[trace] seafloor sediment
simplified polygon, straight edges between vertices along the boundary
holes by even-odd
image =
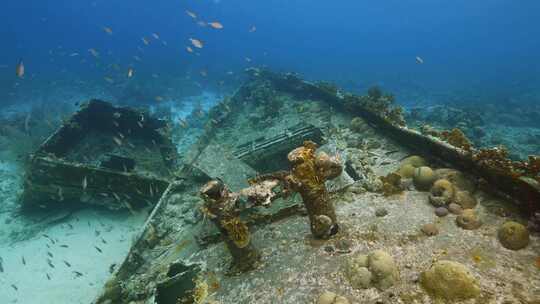
[[[401,180],[402,189],[386,192],[380,178],[399,169],[404,159],[414,153],[386,137],[364,120],[345,112],[339,112],[329,104],[306,97],[301,98],[261,85],[260,95],[252,94],[238,95],[229,118],[215,128],[215,134],[194,165],[212,177],[221,179],[235,191],[247,185],[246,180],[255,174],[255,170],[234,157],[234,153],[242,144],[289,133],[291,128],[300,124],[309,124],[321,129],[325,140],[321,149],[330,154],[338,154],[347,170],[339,179],[327,183],[331,201],[336,209],[340,232],[326,240],[317,240],[311,234],[306,212],[293,212],[282,219],[250,227],[252,246],[261,252],[261,262],[256,269],[243,273],[230,275],[231,258],[222,241],[204,237],[216,235],[216,229],[200,210],[203,203],[198,191],[205,178],[186,184],[183,191],[170,197],[170,201],[151,224],[151,234],[142,236],[146,244],[139,256],[157,258],[141,266],[122,281],[124,297],[119,303],[154,303],[151,295],[161,271],[172,261],[200,263],[203,269],[198,280],[197,303],[316,303],[322,292],[329,291],[342,296],[350,303],[438,303],[421,287],[420,276],[435,262],[445,260],[455,261],[467,267],[479,286],[480,293],[473,299],[461,303],[540,303],[540,238],[532,233],[528,246],[519,250],[505,249],[498,240],[497,233],[502,224],[510,220],[526,223],[517,207],[489,192],[489,188],[481,187],[477,177],[463,174],[460,183],[466,185],[478,202],[474,209],[482,223],[478,229],[466,230],[456,225],[456,215],[437,216],[429,198],[429,191],[418,191],[409,178]],[[4,270],[0,275],[0,293],[5,294],[10,303],[29,303],[40,294],[43,300],[39,303],[88,303],[96,297],[107,279],[112,264],[120,265],[149,211],[141,210],[134,216],[128,213],[112,215],[105,211],[85,210],[55,215],[59,220],[22,228],[26,221],[11,218],[15,213],[20,171],[5,169],[5,195],[8,202],[2,210],[2,221],[14,221],[5,225],[9,231],[0,232]],[[369,254],[376,250],[382,250],[392,257],[398,270],[390,288],[381,290],[372,285],[367,288],[354,287],[349,276],[352,260],[362,254]],[[185,156],[204,126],[194,124],[174,129],[179,152]],[[255,214],[269,213],[302,201],[297,195],[286,201],[279,200],[271,209],[256,210]],[[428,160],[427,165],[434,169],[448,168],[449,164]],[[269,168],[287,170],[286,162],[277,159]],[[422,229],[425,224],[434,224],[428,229]],[[84,276],[77,276],[73,271],[80,271]],[[155,275],[149,284],[144,280]],[[48,264],[48,259],[54,263],[54,269]],[[25,257],[26,266],[22,264],[21,256]],[[356,173],[356,182],[350,177]],[[66,243],[70,248],[58,246]]]
[[[540,273],[536,261],[540,247],[538,237],[533,237],[528,248],[516,251],[506,249],[497,241],[497,230],[505,221],[512,220],[523,221],[516,210],[509,204],[480,190],[474,193],[480,204],[475,208],[484,223],[478,230],[464,230],[455,224],[456,216],[451,214],[444,217],[437,217],[428,199],[428,193],[417,191],[412,187],[402,193],[386,197],[382,194],[363,191],[353,185],[346,190],[335,194],[332,200],[336,207],[341,230],[339,234],[327,241],[314,240],[310,235],[307,217],[293,217],[256,230],[252,235],[253,244],[263,252],[263,265],[257,270],[235,277],[224,277],[229,263],[222,258],[228,255],[221,244],[210,247],[198,254],[196,260],[207,261],[207,268],[211,270],[208,281],[218,280],[219,286],[211,296],[219,303],[313,303],[323,291],[332,291],[347,298],[352,303],[433,303],[419,285],[419,275],[438,260],[452,260],[466,265],[480,282],[482,291],[481,297],[464,303],[537,303],[540,299]],[[345,275],[348,259],[359,254],[367,254],[378,249],[384,250],[393,257],[399,270],[399,279],[394,287],[382,292],[374,288],[360,290],[352,288]],[[348,152],[363,154],[365,160],[375,172],[382,175],[396,169],[399,159],[409,153],[372,132],[369,138],[381,144],[378,149],[354,150]],[[427,237],[420,228],[427,223],[434,223],[439,231],[437,235]],[[344,137],[350,139],[365,137],[345,130]],[[381,217],[375,216],[378,209],[384,209],[387,214]],[[387,151],[402,150],[387,156]],[[382,160],[375,155],[385,155]],[[380,165],[389,161],[391,165]]]

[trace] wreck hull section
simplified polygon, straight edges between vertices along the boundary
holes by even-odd
[[[530,214],[540,210],[540,186],[538,182],[527,178],[514,178],[507,172],[502,172],[494,168],[486,166],[479,162],[474,161],[472,154],[436,138],[422,134],[414,130],[393,124],[384,118],[358,105],[351,106],[345,104],[344,98],[337,93],[331,92],[315,84],[303,80],[293,74],[278,74],[261,70],[253,70],[250,74],[254,79],[261,78],[271,82],[279,90],[292,94],[301,98],[311,98],[323,101],[331,104],[342,111],[347,111],[364,119],[376,129],[394,140],[398,143],[428,158],[453,166],[480,178],[486,181],[492,191],[507,198],[523,208],[523,210]]]
[[[46,157],[35,157],[30,161],[31,173],[27,174],[24,186],[25,190],[22,198],[23,207],[31,209],[49,207],[68,207],[79,202],[106,207],[113,210],[127,208],[138,208],[154,204],[169,184],[167,180],[146,177],[131,173],[127,173],[91,167],[79,164],[68,163],[58,159],[53,159]],[[83,182],[86,178],[87,186],[83,190]]]
[[[165,122],[150,117],[145,113],[127,108],[115,107],[109,103],[97,100],[93,100],[86,104],[49,137],[30,158],[26,173],[21,203],[24,210],[32,210],[36,208],[53,208],[80,205],[80,203],[101,206],[111,209],[128,209],[154,205],[168,185],[177,161],[176,150],[168,135],[168,129]],[[137,166],[144,160],[151,165]],[[131,141],[136,142],[140,146],[135,146]]]
[[[204,133],[186,155],[180,171],[183,182],[192,182],[194,171],[203,171],[205,178],[188,187],[180,184],[170,186],[161,199],[124,262],[111,279],[114,285],[107,285],[104,290],[104,295],[108,294],[111,286],[124,286],[121,295],[136,293],[139,286],[141,293],[131,298],[117,298],[117,303],[128,303],[134,299],[143,303],[162,303],[155,301],[156,291],[156,282],[167,282],[167,271],[173,264],[185,259],[197,251],[215,243],[224,241],[224,236],[215,230],[209,233],[201,228],[205,223],[198,222],[192,226],[180,227],[182,223],[173,223],[171,218],[176,215],[173,206],[177,200],[172,198],[178,195],[198,196],[198,189],[206,180],[219,178],[236,190],[246,185],[246,178],[253,177],[261,171],[263,164],[291,149],[289,144],[296,145],[298,141],[308,139],[318,142],[322,141],[324,125],[304,126],[289,134],[285,133],[273,134],[268,131],[268,136],[259,140],[239,138],[240,145],[234,146],[230,155],[224,152],[223,143],[220,139],[230,135],[223,130],[238,128],[236,111],[241,111],[253,88],[262,81],[269,82],[281,94],[289,94],[299,100],[309,99],[330,105],[344,116],[359,116],[366,120],[373,128],[391,138],[396,142],[405,147],[435,161],[459,168],[487,181],[493,189],[498,189],[499,193],[512,198],[519,204],[540,203],[540,188],[535,183],[524,180],[509,179],[503,175],[474,161],[469,153],[440,140],[394,124],[372,112],[361,107],[347,108],[342,97],[315,84],[304,81],[292,74],[278,74],[260,70],[250,70],[251,79],[229,101],[230,110],[223,111],[223,104],[217,105],[210,113],[223,113],[223,115],[210,117],[215,122],[207,124]],[[246,224],[250,227],[271,223],[290,216],[307,215],[306,211],[299,203],[289,202],[289,206],[281,206],[266,213],[253,213],[245,217]],[[233,170],[219,164],[228,161],[237,169]],[[105,303],[109,298],[103,295],[95,303]],[[186,245],[186,234],[194,243]],[[216,159],[215,155],[221,155],[222,159]],[[167,230],[167,226],[177,227]],[[192,234],[199,234],[194,239]],[[186,203],[181,196],[182,204]],[[164,286],[170,286],[168,282]]]

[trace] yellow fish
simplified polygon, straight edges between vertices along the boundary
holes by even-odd
[[[189,38],[189,39],[194,47],[199,48],[203,48],[203,44],[200,40],[192,38]]]
[[[220,22],[211,22],[207,24],[210,25],[212,28],[217,29],[221,29],[225,28],[223,26]]]
[[[88,49],[88,50],[91,54],[93,56],[97,58],[98,56],[99,58],[99,52],[96,50],[92,48]]]
[[[24,77],[25,69],[24,64],[21,58],[19,61],[19,62],[16,67],[16,74],[19,78],[23,78]]]
[[[198,18],[196,17],[198,16],[194,13],[188,10],[184,11],[186,12],[186,14],[194,19]]]
[[[112,35],[113,33],[112,29],[109,27],[103,27],[103,29],[107,34]]]

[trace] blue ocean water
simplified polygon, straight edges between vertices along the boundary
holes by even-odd
[[[244,68],[251,66],[267,66],[275,70],[298,72],[308,79],[333,81],[349,90],[363,91],[374,83],[395,93],[401,103],[430,102],[443,102],[447,99],[460,99],[460,94],[467,94],[467,102],[504,100],[528,90],[537,92],[540,87],[540,28],[538,15],[540,4],[536,1],[435,1],[420,0],[406,1],[245,1],[235,0],[153,1],[69,1],[65,0],[41,1],[21,0],[4,3],[1,31],[3,45],[0,55],[2,104],[20,102],[21,96],[28,100],[30,90],[36,94],[56,86],[84,86],[87,82],[106,87],[112,85],[103,79],[125,76],[128,66],[134,66],[136,81],[150,81],[172,87],[171,78],[187,76],[207,88],[238,84],[238,76]],[[205,46],[191,54],[185,50],[190,44],[189,37],[201,40]],[[19,59],[23,59],[26,70],[25,80],[15,78],[15,67]],[[213,29],[207,22],[220,22],[224,29]],[[100,58],[93,58],[88,49],[96,49]],[[160,82],[152,80],[152,74],[160,76]],[[423,65],[416,62],[416,55],[423,59]],[[190,17],[185,10],[195,13],[197,18]],[[104,31],[104,27],[110,28],[112,35]],[[113,63],[118,65],[116,70],[110,67]],[[81,84],[74,83],[75,79],[85,82]],[[537,93],[532,101],[539,102]],[[150,42],[146,46],[143,37]]]

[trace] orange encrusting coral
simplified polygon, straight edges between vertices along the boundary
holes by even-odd
[[[466,136],[460,129],[456,128],[455,128],[450,131],[444,131],[440,133],[440,137],[445,141],[446,141],[453,146],[457,147],[466,151],[471,151],[472,145],[470,141]]]
[[[380,179],[383,184],[382,190],[384,195],[386,196],[390,196],[396,194],[402,193],[404,189],[401,183],[401,177],[400,173],[392,172],[385,176],[381,176]]]
[[[315,153],[317,146],[314,142],[306,141],[303,146],[295,149],[289,153],[288,158],[292,166],[291,174],[288,178],[290,184],[295,191],[299,192],[305,205],[309,215],[311,231],[316,238],[326,238],[338,232],[338,226],[334,208],[329,198],[325,185],[325,181],[337,177],[342,171],[342,167],[337,158],[329,157],[325,152]]]
[[[238,194],[231,192],[221,181],[213,180],[204,185],[200,193],[205,202],[204,209],[207,215],[224,236],[226,245],[233,258],[231,265],[231,273],[244,272],[255,268],[258,263],[260,256],[256,249],[250,244],[250,235],[249,230],[245,223],[239,219],[239,209],[237,208]]]

